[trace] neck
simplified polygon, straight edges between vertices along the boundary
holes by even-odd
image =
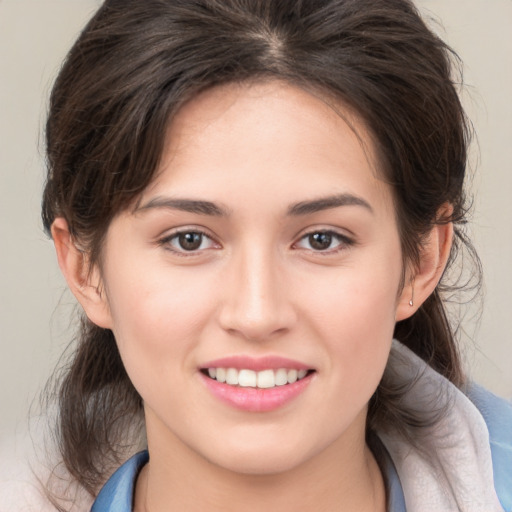
[[[185,446],[175,447],[170,454],[160,448],[153,450],[149,441],[150,463],[144,467],[137,481],[134,512],[161,512],[178,511],[197,512],[207,510],[212,512],[245,510],[244,512],[293,510],[297,512],[320,510],[327,512],[384,511],[386,499],[383,478],[373,455],[364,442],[364,436],[361,445],[347,447],[340,441],[313,457],[297,467],[285,472],[261,475],[241,474],[221,468],[200,457]]]

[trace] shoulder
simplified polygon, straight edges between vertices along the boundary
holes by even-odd
[[[51,490],[52,497],[64,508],[70,512],[85,512],[89,510],[92,500],[91,496],[73,482],[71,475],[55,462],[58,458],[56,447],[47,444],[44,434],[31,426],[42,426],[40,421],[34,420],[34,424],[21,425],[14,431],[9,431],[0,440],[0,512],[56,512],[57,506],[50,498],[49,482],[53,483]]]
[[[471,384],[466,393],[468,397],[477,408],[484,419],[488,429],[496,491],[503,507],[507,511],[512,511],[512,404],[475,384]]]
[[[135,483],[137,476],[141,469],[149,459],[148,451],[142,451],[133,456],[120,467],[108,480],[98,495],[90,512],[127,512],[132,510],[132,506]]]
[[[437,420],[422,426],[415,443],[392,428],[384,432],[379,432],[395,466],[409,510],[466,510],[466,505],[471,502],[472,510],[504,510],[512,512],[512,405],[475,385],[461,390],[396,341],[390,357],[390,377],[395,385],[406,385],[406,391],[402,398],[402,403],[413,411],[424,410],[438,413]]]

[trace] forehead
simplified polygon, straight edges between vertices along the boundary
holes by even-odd
[[[350,188],[367,189],[389,195],[387,187],[379,178],[378,166],[371,136],[361,120],[348,108],[324,97],[280,81],[223,85],[205,91],[184,105],[173,119],[169,126],[161,162],[156,178],[145,192],[144,196],[164,190],[188,194],[192,185],[194,193],[211,192],[211,185],[217,185],[234,194],[241,188],[253,187],[262,190],[262,182],[269,193],[274,189],[284,197],[287,192],[298,191],[312,195],[325,194],[327,188],[341,188],[330,192],[351,192]]]

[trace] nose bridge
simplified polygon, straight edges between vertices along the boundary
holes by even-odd
[[[256,340],[262,340],[270,337],[276,333],[285,331],[290,327],[294,317],[292,305],[288,298],[284,284],[284,276],[279,257],[272,248],[250,243],[240,248],[233,256],[229,269],[221,315],[221,321],[223,328],[231,332],[235,332],[247,339]]]

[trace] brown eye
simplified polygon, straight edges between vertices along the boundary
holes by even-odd
[[[328,230],[324,231],[321,230],[317,231],[313,231],[302,236],[294,245],[295,248],[304,249],[314,252],[323,252],[327,254],[334,254],[341,250],[346,249],[354,244],[353,240],[346,236],[337,232]]]
[[[319,232],[308,235],[308,240],[309,244],[312,249],[320,251],[329,249],[331,246],[333,238],[332,234],[327,232]]]
[[[200,253],[206,250],[211,249],[218,248],[218,244],[206,234],[200,231],[180,231],[165,237],[159,242],[162,246],[175,253],[184,255],[187,253]]]
[[[186,251],[192,251],[197,250],[201,247],[203,239],[203,234],[196,232],[190,232],[186,233],[180,233],[177,238],[178,243],[180,248]]]

